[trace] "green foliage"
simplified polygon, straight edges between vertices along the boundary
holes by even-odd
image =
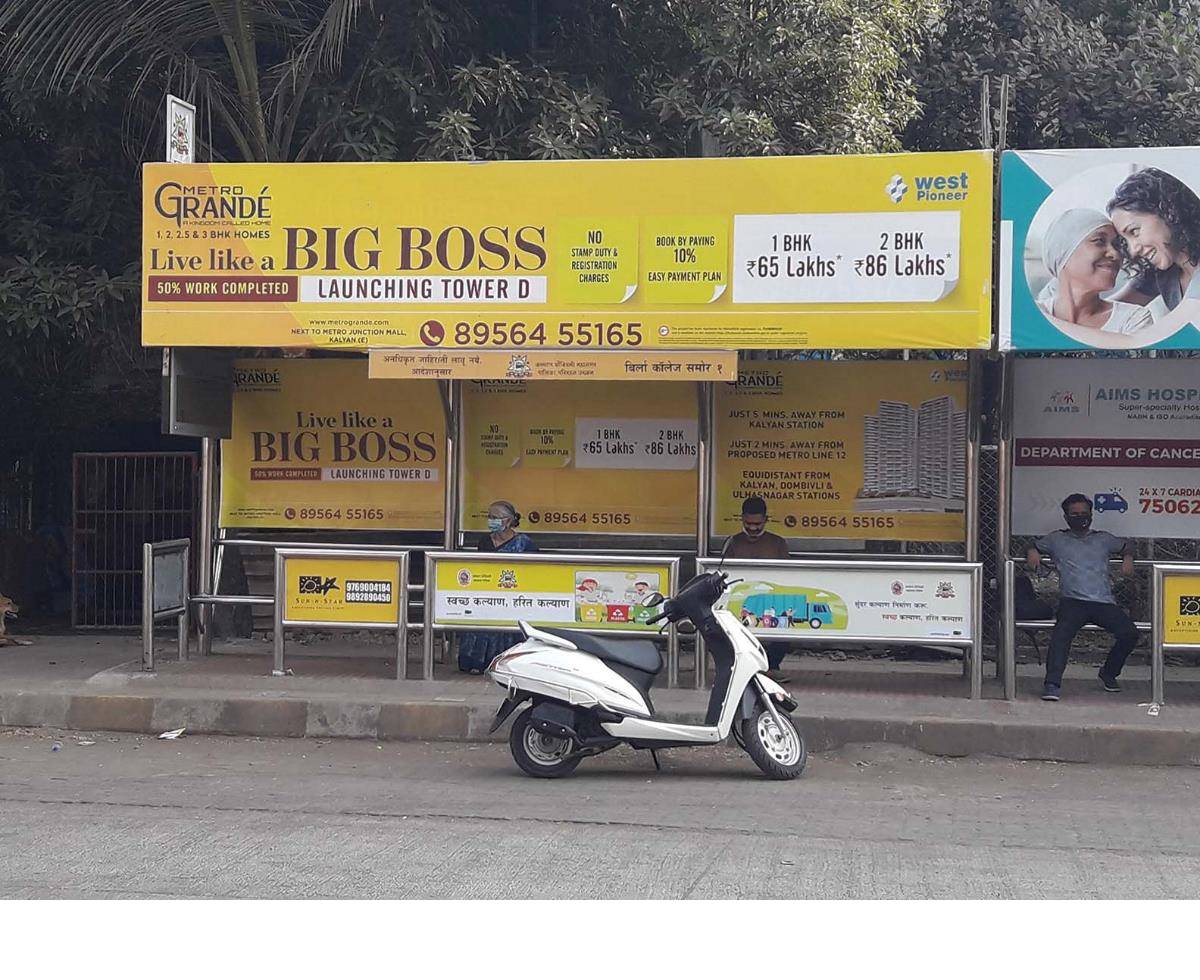
[[[1200,0],[954,0],[914,68],[924,112],[907,134],[906,143],[919,150],[979,146],[979,79],[1010,74],[1015,98],[1010,114],[1007,145],[1017,148],[1190,145],[1200,140]]]

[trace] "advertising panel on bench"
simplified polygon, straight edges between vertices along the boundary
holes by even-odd
[[[288,557],[285,551],[284,620],[285,625],[320,624],[372,625],[395,627],[401,611],[400,604],[404,595],[403,562],[396,558],[348,557],[340,554],[325,556],[310,552],[301,557]]]
[[[563,562],[506,556],[431,556],[435,566],[433,612],[435,626],[515,627],[522,620],[537,625],[596,630],[614,630],[659,633],[659,625],[648,626],[645,622],[659,611],[643,604],[653,592],[669,593],[672,582],[672,563],[603,562],[585,557]]]
[[[821,562],[778,562],[726,561],[723,566],[732,578],[744,580],[734,584],[724,600],[725,606],[759,637],[809,640],[846,638],[937,643],[941,641],[963,646],[973,638],[975,629],[973,579],[978,566],[901,567],[873,568],[864,564],[845,563],[837,566]],[[717,567],[717,561],[704,561],[705,568]]]
[[[1175,572],[1170,571],[1169,567],[1163,566],[1162,585],[1162,613],[1161,636],[1164,643],[1200,647],[1200,574]]]

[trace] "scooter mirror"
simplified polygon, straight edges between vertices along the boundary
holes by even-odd
[[[664,597],[661,593],[655,592],[647,595],[642,603],[643,606],[647,608],[651,608],[659,606],[665,601]]]

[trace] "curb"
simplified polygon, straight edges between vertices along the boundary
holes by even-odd
[[[370,739],[380,741],[506,741],[507,726],[494,735],[487,735],[495,710],[491,704],[437,701],[409,702],[296,697],[176,696],[19,692],[0,693],[0,727],[50,727],[71,730],[128,732],[152,735],[180,727],[197,734],[290,738],[312,737]],[[985,755],[1024,760],[1109,764],[1200,766],[1200,731],[1115,725],[1047,724],[967,719],[808,715],[801,712],[793,715],[813,751],[820,752],[855,743],[886,743],[914,748],[933,755],[953,757]],[[664,720],[687,723],[696,719],[686,713],[664,712]]]

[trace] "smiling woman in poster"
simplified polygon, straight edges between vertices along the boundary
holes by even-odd
[[[1185,299],[1200,299],[1200,277],[1196,276],[1200,253],[1200,198],[1179,179],[1157,168],[1148,167],[1127,177],[1117,188],[1107,209],[1121,238],[1122,250],[1137,275],[1121,292],[1120,299],[1145,304],[1160,296],[1167,311],[1174,310]]]
[[[1068,324],[1105,334],[1129,335],[1140,331],[1151,323],[1151,312],[1141,305],[1101,298],[1115,287],[1122,261],[1116,228],[1102,212],[1075,207],[1060,214],[1048,228],[1042,240],[1042,258],[1051,279],[1036,297],[1037,305],[1049,316]],[[1097,339],[1089,342],[1096,346],[1108,346]]]

